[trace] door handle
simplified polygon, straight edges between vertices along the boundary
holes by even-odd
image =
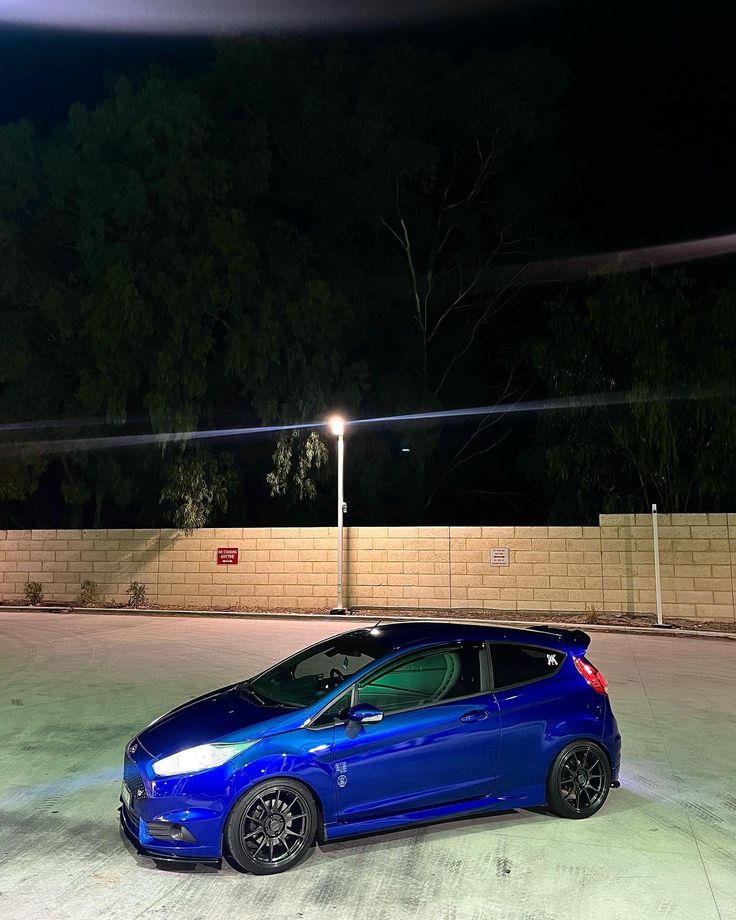
[[[487,718],[489,714],[488,710],[484,709],[473,709],[463,714],[460,718],[461,721],[466,722],[474,722],[481,721]]]

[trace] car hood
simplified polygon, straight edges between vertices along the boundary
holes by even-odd
[[[236,684],[201,696],[175,709],[156,720],[138,735],[138,742],[155,758],[201,744],[225,740],[238,740],[250,737],[260,737],[290,728],[304,721],[304,713],[277,707],[260,706],[250,700],[237,688],[241,685]]]

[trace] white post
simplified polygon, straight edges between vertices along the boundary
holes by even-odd
[[[346,510],[344,499],[344,436],[345,421],[341,416],[335,415],[328,420],[328,424],[332,433],[337,439],[338,468],[337,473],[337,588],[336,607],[331,610],[331,614],[344,614],[348,612],[344,606],[344,582],[343,517]]]
[[[658,536],[657,508],[656,504],[652,504],[652,521],[653,543],[655,574],[655,589],[656,603],[657,625],[663,626],[662,611],[661,580],[660,571],[660,564]]]
[[[337,495],[337,591],[336,610],[344,611],[343,566],[343,543],[344,483],[344,439],[341,432],[338,436],[338,472]]]

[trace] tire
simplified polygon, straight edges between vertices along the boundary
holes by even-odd
[[[293,867],[306,858],[312,848],[318,824],[318,813],[313,796],[302,783],[284,778],[265,781],[247,791],[232,809],[225,826],[223,840],[225,853],[230,862],[239,870],[258,875],[277,874]]]
[[[560,751],[553,762],[548,776],[547,787],[547,799],[549,808],[556,814],[564,818],[579,819],[590,817],[598,811],[606,801],[611,786],[611,770],[608,756],[601,746],[593,741],[581,740],[569,744]]]

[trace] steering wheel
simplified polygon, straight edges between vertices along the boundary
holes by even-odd
[[[342,683],[345,679],[345,675],[335,667],[330,670],[329,676],[331,680],[334,680],[338,683]]]

